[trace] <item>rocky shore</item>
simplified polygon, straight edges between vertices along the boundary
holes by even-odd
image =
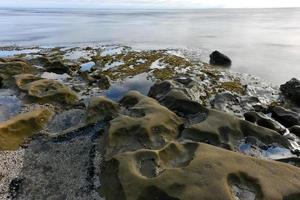
[[[205,199],[227,200],[295,200],[300,198],[300,82],[297,76],[278,87],[264,82],[260,79],[250,75],[234,73],[225,68],[211,65],[231,64],[231,60],[219,52],[212,53],[210,64],[201,62],[188,53],[177,50],[137,50],[129,47],[116,45],[96,45],[76,47],[0,47],[0,199],[95,199],[118,200],[191,200]]]

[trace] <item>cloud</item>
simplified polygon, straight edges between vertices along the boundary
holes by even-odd
[[[33,7],[89,7],[93,8],[97,7],[102,8],[206,8],[223,7],[227,8],[234,7],[234,8],[239,7],[300,7],[300,0],[67,0],[63,1],[59,0],[11,0],[7,1],[3,0],[0,0],[0,6]]]

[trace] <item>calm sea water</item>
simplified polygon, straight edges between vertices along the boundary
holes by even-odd
[[[300,77],[300,9],[218,9],[196,10],[132,10],[128,11],[114,10],[34,9],[0,9],[0,45],[58,45],[84,43],[117,43],[142,48],[181,48],[193,52],[202,60],[207,61],[209,53],[216,49],[223,52],[232,58],[233,62],[232,70],[256,75],[267,81],[279,84],[293,77]]]

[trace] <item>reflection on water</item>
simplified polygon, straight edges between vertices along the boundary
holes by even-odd
[[[110,44],[122,44],[136,47],[147,48],[183,48],[195,53],[197,57],[207,61],[209,52],[217,49],[231,57],[233,61],[232,70],[253,74],[275,83],[282,83],[294,76],[300,77],[300,55],[300,9],[296,8],[289,9],[218,9],[196,10],[121,10],[95,10],[45,9],[0,9],[0,45],[9,45],[13,44],[24,45],[41,45],[92,43],[98,42]],[[122,51],[120,48],[114,51]],[[102,52],[105,54],[110,52]]]
[[[145,73],[141,73],[143,74],[140,74],[131,78],[127,78],[121,83],[113,85],[104,93],[104,95],[113,100],[118,101],[128,92],[132,90],[135,90],[140,92],[145,95],[147,95],[150,88],[154,83],[149,79],[147,78],[147,74]]]
[[[18,114],[21,108],[21,101],[15,96],[11,90],[5,89],[0,89],[0,122],[5,121],[14,116]]]

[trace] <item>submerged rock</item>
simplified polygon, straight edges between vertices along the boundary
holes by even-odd
[[[86,123],[91,124],[91,123],[95,123],[104,120],[110,120],[117,115],[119,109],[119,105],[113,101],[105,97],[99,96],[101,97],[92,97],[90,100],[86,113]]]
[[[227,56],[223,54],[218,51],[215,51],[210,54],[210,64],[213,65],[228,66],[232,65],[231,64],[231,59]]]
[[[273,118],[279,122],[286,127],[288,127],[288,128],[295,125],[300,125],[300,115],[297,113],[279,106],[277,106],[272,109],[272,118]]]
[[[285,97],[289,99],[296,104],[300,106],[300,80],[294,78],[284,84],[280,86],[280,89]]]
[[[25,139],[31,136],[39,131],[46,125],[53,115],[53,112],[48,109],[39,109],[23,114],[17,116],[7,121],[0,123],[0,151],[7,150],[15,150],[23,143]]]

